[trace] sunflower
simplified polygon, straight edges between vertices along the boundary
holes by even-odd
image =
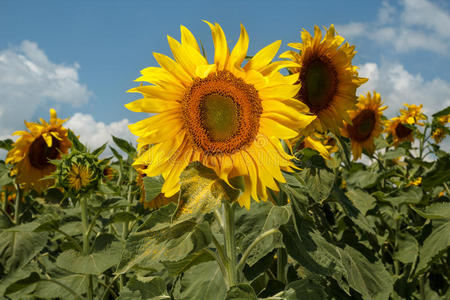
[[[374,138],[378,137],[383,130],[381,118],[383,110],[387,109],[387,106],[381,106],[382,102],[379,93],[375,92],[372,95],[369,91],[366,96],[361,95],[357,104],[357,109],[349,112],[351,123],[345,123],[345,125],[341,131],[343,136],[349,137],[351,141],[353,155],[353,159],[356,160],[361,157],[363,149],[367,151],[370,155],[375,151]]]
[[[316,132],[315,131],[312,135],[304,137],[303,141],[297,146],[296,150],[300,150],[304,148],[307,148],[315,150],[325,159],[330,159],[332,154],[338,150],[336,142],[332,137]]]
[[[67,177],[69,188],[75,191],[79,191],[83,188],[87,186],[92,180],[92,172],[90,171],[88,166],[85,166],[77,164],[72,164],[71,169],[68,173]]]
[[[421,104],[418,106],[413,104],[411,105],[404,103],[404,105],[408,109],[400,109],[400,113],[402,118],[406,121],[407,124],[412,125],[416,124],[422,126],[425,124],[419,121],[424,120],[425,120],[426,116],[422,113],[422,109],[423,105]]]
[[[68,130],[61,125],[66,121],[58,118],[55,110],[50,108],[50,120],[47,124],[46,120],[40,119],[41,123],[24,122],[29,131],[17,131],[12,135],[20,135],[19,139],[14,143],[12,148],[7,155],[6,162],[14,165],[11,175],[17,175],[17,182],[26,190],[33,189],[40,193],[54,182],[52,179],[41,179],[55,171],[55,167],[50,161],[61,157],[61,154],[67,153],[71,146],[71,142],[68,138]]]
[[[445,138],[446,134],[446,132],[442,129],[440,128],[436,128],[432,133],[432,137],[435,141],[436,144],[438,144]]]
[[[414,125],[419,125],[423,126],[425,124],[419,121],[425,120],[426,116],[421,112],[422,108],[422,104],[418,106],[414,105],[409,105],[405,103],[406,109],[400,109],[400,116],[392,118],[392,119],[387,121],[386,126],[386,132],[393,137],[393,142],[395,146],[402,142],[406,141],[413,142],[414,140]]]
[[[314,129],[321,131],[331,130],[336,134],[343,125],[344,120],[350,123],[350,119],[348,115],[347,111],[354,108],[357,100],[356,93],[356,89],[368,79],[359,77],[358,76],[357,68],[351,64],[352,59],[356,53],[354,47],[344,42],[344,38],[335,33],[334,25],[331,25],[322,40],[322,33],[319,27],[315,26],[314,38],[305,29],[301,33],[302,43],[290,43],[289,46],[300,51],[298,52],[290,50],[282,54],[280,58],[286,58],[298,63],[299,67],[289,67],[290,72],[299,76],[298,80],[301,84],[301,88],[295,97],[307,105],[312,113],[318,118],[308,127],[306,131],[311,131]]]
[[[250,207],[250,196],[255,200],[267,199],[266,187],[278,190],[275,180],[285,182],[280,169],[291,171],[293,157],[284,152],[279,139],[289,139],[297,136],[297,130],[306,126],[313,121],[315,117],[300,113],[297,108],[305,109],[305,106],[293,98],[298,92],[300,85],[294,85],[298,76],[284,76],[279,73],[280,69],[296,65],[296,63],[285,61],[271,62],[282,43],[277,41],[265,47],[256,54],[242,67],[243,62],[247,54],[249,39],[245,28],[241,24],[241,33],[236,45],[230,53],[224,33],[219,25],[206,22],[210,27],[215,47],[214,63],[210,64],[202,54],[194,35],[186,28],[181,25],[181,43],[168,36],[168,41],[175,60],[155,52],[154,57],[162,68],[150,67],[142,70],[142,76],[136,81],[145,81],[152,84],[134,88],[129,91],[141,93],[145,97],[125,105],[129,110],[157,114],[129,126],[132,133],[138,136],[139,157],[135,161],[134,166],[146,165],[144,172],[148,177],[162,174],[165,181],[161,191],[168,199],[180,190],[179,176],[189,163],[197,161],[214,170],[219,177],[228,183],[229,178],[242,176],[245,183],[245,190],[238,200],[241,206]]]

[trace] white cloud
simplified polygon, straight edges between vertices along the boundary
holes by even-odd
[[[119,137],[127,141],[130,141],[136,144],[136,137],[128,130],[129,121],[126,119],[108,124],[102,122],[98,122],[89,114],[76,113],[65,123],[65,127],[69,128],[79,137],[80,141],[88,146],[92,150],[102,145],[107,142],[110,146],[114,146],[111,135]],[[109,150],[104,153],[110,155]]]
[[[418,49],[426,50],[445,55],[450,51],[450,12],[427,0],[403,0],[401,3],[401,9],[398,10],[386,1],[383,1],[382,5],[378,12],[378,19],[372,23],[354,22],[342,25],[336,25],[338,32],[347,38],[353,38],[362,37],[374,40],[379,43],[385,45],[392,45],[396,51],[403,52],[407,52]]]
[[[30,120],[37,108],[41,105],[48,101],[52,101],[62,103],[68,103],[74,106],[78,106],[87,103],[92,93],[87,88],[87,87],[79,82],[78,73],[79,66],[76,62],[72,65],[57,64],[49,60],[44,51],[40,49],[36,43],[28,41],[23,41],[19,47],[12,47],[0,51],[0,136],[3,137],[10,134],[15,130],[23,128],[23,120]]]
[[[423,104],[425,113],[430,115],[450,105],[450,83],[440,78],[427,81],[419,74],[411,74],[400,63],[383,63],[380,67],[375,63],[367,63],[360,66],[359,72],[360,76],[369,78],[369,81],[358,90],[359,94],[375,90],[380,93],[385,104],[389,106],[387,113],[388,116],[393,116],[405,102],[411,104]]]

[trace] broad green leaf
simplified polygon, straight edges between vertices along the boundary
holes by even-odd
[[[46,232],[30,232],[16,231],[19,227],[13,227],[0,233],[0,262],[3,267],[5,273],[11,272],[25,265],[39,253],[46,245],[48,236]]]
[[[432,233],[425,239],[423,245],[420,249],[419,262],[416,270],[416,274],[418,275],[424,272],[433,262],[444,254],[450,246],[450,222],[447,222],[433,229]]]
[[[383,156],[385,160],[386,159],[389,160],[398,158],[406,155],[406,151],[404,148],[400,147],[399,147],[392,150],[387,151]]]
[[[126,288],[128,291],[128,293],[134,295],[129,299],[136,299],[138,296],[141,299],[171,299],[168,295],[165,282],[162,278],[154,276],[150,277],[137,276],[133,276],[128,282]],[[127,299],[127,297],[124,297],[121,293],[121,297],[118,299]]]
[[[52,281],[42,280],[37,283],[35,288],[33,292],[33,296],[41,298],[50,299],[58,298],[61,299],[75,299],[77,297],[59,284],[62,284],[68,287],[74,291],[77,295],[81,295],[86,292],[88,285],[87,276],[82,274],[73,274],[61,277],[53,278],[52,277]]]
[[[267,254],[274,249],[282,246],[282,235],[280,232],[276,232],[267,236],[262,240],[253,248],[248,257],[246,263],[250,266],[252,266]],[[272,229],[278,229],[282,225],[286,224],[289,220],[291,214],[291,210],[289,205],[285,206],[273,206],[270,211],[265,221],[264,225],[259,234],[261,235],[267,232]],[[251,211],[247,213],[251,213]]]
[[[441,185],[446,182],[450,181],[450,156],[448,153],[444,156],[435,161],[433,165],[422,177],[422,187],[426,189],[430,189],[436,186]]]
[[[101,146],[97,148],[91,152],[93,155],[98,156],[104,151],[107,145],[107,143],[106,143]]]
[[[68,137],[72,144],[73,149],[77,150],[81,152],[82,152],[86,151],[86,147],[79,141],[78,137],[74,134],[72,130],[69,129],[68,132]]]
[[[315,300],[324,299],[322,300],[328,299],[327,295],[324,290],[323,285],[316,279],[307,278],[291,282],[286,286],[285,291],[277,294],[273,297],[265,298],[268,300],[272,300],[281,299],[286,300],[309,299]]]
[[[114,213],[110,218],[110,223],[115,223],[128,222],[136,220],[136,216],[133,213],[125,211],[121,211],[121,212]]]
[[[346,194],[348,198],[352,201],[353,205],[364,215],[366,215],[367,211],[375,207],[376,203],[376,199],[373,197],[368,193],[361,189],[350,189]]]
[[[0,149],[2,149],[8,151],[12,149],[13,148],[12,143],[13,145],[14,141],[10,139],[6,139],[4,140],[0,140]]]
[[[433,115],[434,118],[443,116],[448,115],[450,114],[450,106],[449,106],[444,109],[438,112],[437,112],[434,114]]]
[[[208,224],[205,223],[197,224],[191,221],[185,221],[173,225],[169,223],[164,224],[159,224],[158,228],[153,231],[147,231],[145,234],[133,235],[127,240],[126,249],[122,257],[118,273],[122,274],[126,272],[136,265],[143,267],[151,266],[160,261],[179,261],[192,253],[200,250],[209,245],[211,241],[211,232]]]
[[[399,206],[403,204],[416,204],[420,203],[421,199],[422,199],[423,193],[422,189],[416,186],[411,186],[405,191],[401,191],[394,197],[387,197],[383,199],[388,202],[392,205],[395,206]]]
[[[347,185],[349,186],[353,186],[363,188],[368,188],[373,187],[376,183],[379,177],[379,174],[376,174],[370,171],[362,170],[360,170],[353,173],[348,177],[347,181]]]
[[[201,263],[209,261],[214,260],[214,258],[211,254],[204,250],[200,250],[200,251],[193,253],[181,260],[177,261],[162,261],[162,263],[165,267],[168,272],[170,276],[177,276],[189,269],[191,267]]]
[[[115,136],[112,136],[112,138],[115,144],[123,151],[129,155],[132,155],[137,152],[136,151],[135,147],[128,142],[123,139],[119,138]]]
[[[35,272],[39,272],[39,268],[36,262],[30,262],[24,266],[13,271],[6,273],[4,276],[0,273],[0,286],[0,298],[2,298],[7,288],[16,282],[28,278],[31,273]]]
[[[167,223],[170,223],[173,213],[175,212],[176,206],[174,203],[170,203],[166,206],[164,206],[157,210],[152,211],[149,215],[144,221],[142,225],[140,225],[135,234],[138,235],[143,234],[145,235],[147,231],[153,228],[159,224],[162,224],[163,227],[167,226]]]
[[[406,264],[415,262],[418,255],[419,247],[417,240],[410,234],[408,233],[400,233],[397,235],[398,249],[394,254],[394,259],[397,259],[402,262]]]
[[[27,292],[31,292],[35,289],[35,284],[40,281],[40,277],[38,273],[34,272],[32,272],[29,276],[23,279],[17,281],[8,287],[5,292],[5,295],[9,296],[20,291],[21,294],[26,294]],[[22,291],[25,289],[27,291]]]
[[[164,178],[160,175],[153,177],[144,177],[143,179],[145,191],[145,202],[150,202],[156,198],[161,192],[162,187],[164,183]]]
[[[433,203],[423,208],[419,208],[412,206],[410,206],[413,210],[423,217],[425,218],[432,219],[450,219],[450,203],[446,202],[440,202],[438,203]]]
[[[106,248],[99,251],[94,252],[88,255],[84,255],[77,251],[71,249],[63,252],[58,257],[56,261],[56,265],[61,268],[74,273],[83,274],[89,274],[100,275],[105,271],[113,266],[118,264],[120,261],[121,248],[119,243],[115,243],[110,246]]]
[[[240,189],[235,189],[231,187],[217,176],[213,170],[206,167],[197,162],[196,162],[189,165],[180,175],[180,196],[176,213],[174,215],[174,220],[183,221],[192,218],[196,218],[212,211],[221,205],[222,199],[231,202],[236,200],[240,193]]]
[[[210,261],[194,266],[185,272],[182,278],[181,283],[182,289],[180,297],[174,297],[178,299],[192,299],[201,300],[220,299],[224,299],[226,295],[226,286],[219,267],[216,261]]]
[[[309,194],[311,198],[317,202],[321,202],[327,199],[330,193],[334,183],[335,175],[331,172],[323,168],[305,168],[299,173],[294,176],[298,178],[301,178],[305,184],[304,191]]]
[[[227,291],[225,299],[228,300],[252,300],[252,299],[256,300],[257,298],[255,292],[252,287],[248,284],[244,283],[240,283],[239,285],[233,286]]]

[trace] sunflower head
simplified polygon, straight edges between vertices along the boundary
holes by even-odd
[[[101,182],[103,175],[103,169],[108,162],[104,160],[99,160],[97,156],[90,153],[82,152],[74,150],[69,154],[65,155],[59,160],[54,162],[57,168],[52,177],[56,179],[56,186],[63,189],[69,196],[86,195],[96,190]]]
[[[280,169],[290,170],[293,165],[291,161],[292,157],[283,151],[280,140],[296,137],[298,129],[304,128],[316,118],[300,112],[298,108],[307,109],[302,103],[294,99],[301,86],[295,84],[298,76],[283,76],[278,70],[297,64],[289,61],[271,62],[280,47],[280,41],[274,42],[261,50],[243,66],[242,65],[247,54],[249,39],[245,28],[241,25],[241,34],[235,47],[230,51],[225,35],[220,25],[206,22],[211,29],[215,48],[214,62],[210,64],[200,52],[200,48],[193,34],[185,27],[181,25],[181,43],[168,36],[168,41],[175,60],[161,54],[153,54],[161,67],[150,67],[142,70],[142,76],[136,80],[151,83],[129,90],[142,94],[143,98],[126,105],[128,109],[136,112],[155,113],[155,115],[129,126],[132,133],[138,136],[139,155],[134,164],[137,167],[145,165],[143,172],[147,177],[162,174],[165,181],[161,191],[168,199],[180,190],[180,173],[192,162],[197,161],[214,170],[219,177],[228,183],[230,178],[243,176],[246,186],[245,190],[238,200],[241,205],[250,206],[250,198],[267,200],[267,187],[278,190],[275,180],[285,182]]]
[[[315,150],[325,159],[331,159],[331,154],[338,151],[338,148],[334,139],[330,136],[316,132],[311,135],[305,137],[301,142],[297,144],[296,150],[300,150],[304,148],[307,148]]]
[[[407,109],[400,109],[401,118],[403,119],[406,124],[413,125],[417,124],[418,125],[422,126],[425,124],[420,120],[426,120],[426,116],[422,113],[422,109],[423,105],[421,104],[418,106],[413,104],[411,105],[404,103],[405,108]]]
[[[17,183],[26,190],[33,189],[40,193],[54,182],[50,179],[42,179],[54,171],[55,167],[50,161],[61,157],[61,155],[67,153],[71,145],[68,135],[68,130],[61,125],[67,120],[62,120],[58,118],[54,109],[50,109],[50,122],[40,119],[40,123],[25,122],[28,131],[18,131],[13,134],[20,136],[7,155],[6,163],[13,164],[12,175],[17,175]]]
[[[350,138],[352,147],[353,159],[356,160],[361,157],[362,151],[365,150],[371,155],[375,150],[374,139],[379,136],[383,129],[383,123],[381,119],[382,113],[387,107],[382,105],[380,94],[376,92],[371,93],[369,92],[366,96],[361,95],[357,104],[357,109],[348,112],[350,113],[351,123],[345,123],[345,125],[341,131],[343,136]]]
[[[413,125],[411,125],[407,124],[403,118],[399,117],[394,117],[386,122],[386,127],[385,132],[389,134],[392,138],[393,140],[393,144],[396,146],[402,142],[408,141],[413,143],[414,139],[414,129]]]
[[[302,85],[295,97],[307,105],[309,109],[317,118],[306,130],[311,130],[316,129],[320,131],[330,130],[336,133],[343,125],[344,120],[350,123],[350,119],[346,111],[355,107],[356,99],[356,89],[368,79],[358,77],[357,67],[352,65],[352,60],[355,54],[354,47],[349,45],[344,38],[335,33],[334,25],[332,25],[326,30],[325,37],[322,36],[322,32],[318,26],[315,26],[314,37],[306,30],[301,31],[302,43],[291,43],[287,45],[299,51],[287,51],[280,56],[283,58],[288,58],[299,65],[289,68],[290,72],[299,76],[297,81]]]

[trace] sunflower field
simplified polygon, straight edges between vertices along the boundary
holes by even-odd
[[[366,82],[352,63],[356,50],[333,28],[315,28],[313,33],[303,30],[298,41],[288,44],[291,49],[279,56],[280,40],[254,53],[248,53],[250,39],[243,25],[237,42],[231,50],[220,24],[205,22],[211,29],[214,46],[213,61],[209,61],[202,45],[186,27],[181,26],[181,41],[168,37],[172,57],[154,53],[158,65],[142,69],[137,86],[128,91],[139,94],[137,100],[124,105],[130,110],[142,114],[142,120],[128,127],[137,138],[137,145],[114,136],[113,143],[93,150],[81,143],[78,134],[67,128],[54,109],[38,122],[25,122],[26,130],[14,132],[18,139],[0,141],[0,147],[9,152],[0,164],[1,213],[0,218],[0,299],[384,299],[450,299],[450,155],[439,146],[449,132],[450,107],[425,116],[421,106],[405,104],[392,120],[382,115],[390,101],[375,91],[359,95],[356,90]],[[107,147],[111,157],[103,153]]]

